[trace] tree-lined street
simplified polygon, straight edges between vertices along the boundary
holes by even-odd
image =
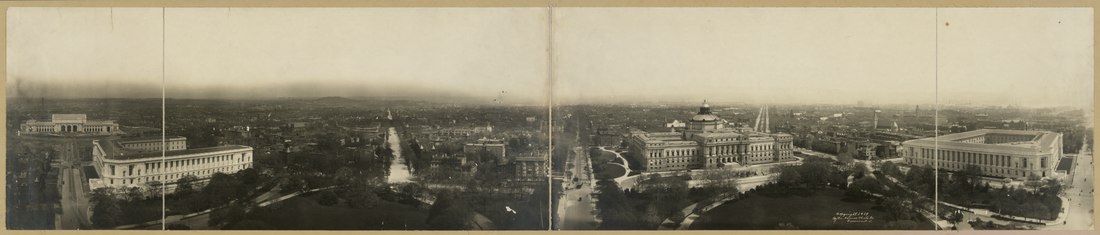
[[[60,176],[61,192],[62,197],[61,202],[62,211],[60,224],[62,229],[77,229],[89,227],[91,224],[89,212],[89,205],[86,182],[81,170],[82,164],[79,153],[78,155],[75,140],[64,139],[65,142],[59,145],[59,154],[62,161]]]
[[[1089,180],[1094,178],[1095,171],[1093,165],[1094,157],[1092,152],[1089,148],[1090,144],[1086,142],[1074,160],[1074,167],[1070,174],[1069,185],[1064,190],[1064,194],[1067,199],[1068,205],[1064,205],[1063,208],[1067,208],[1066,219],[1062,225],[1056,225],[1048,226],[1047,229],[1056,230],[1089,230],[1094,228],[1093,219],[1094,194],[1094,185]]]
[[[596,212],[595,204],[592,197],[594,182],[591,172],[590,161],[587,151],[580,147],[575,147],[571,163],[573,167],[569,168],[570,175],[574,177],[573,179],[567,179],[565,194],[559,206],[564,208],[564,212],[561,217],[561,229],[566,230],[591,230],[596,228],[598,224],[595,216]]]

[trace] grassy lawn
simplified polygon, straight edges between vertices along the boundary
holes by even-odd
[[[724,204],[704,214],[692,225],[692,229],[729,229],[742,230],[765,229],[776,229],[780,223],[792,223],[800,229],[839,229],[856,230],[883,229],[887,212],[877,209],[873,201],[850,202],[842,200],[844,196],[844,191],[837,189],[824,189],[807,196],[790,195],[776,196],[753,195],[745,199]],[[849,213],[860,212],[867,213],[874,218],[867,222],[859,222],[833,221],[833,217],[840,213]],[[933,228],[929,222],[922,221],[921,227]]]
[[[599,168],[603,170],[595,171],[595,177],[600,180],[611,179],[621,176],[626,173],[626,169],[620,165],[604,163]]]
[[[612,179],[621,176],[626,173],[627,170],[622,166],[613,164],[608,164],[613,162],[615,163],[624,164],[614,153],[596,149],[589,151],[598,152],[598,154],[592,154],[591,159],[593,166],[594,164],[593,172],[596,178],[601,180],[608,179]]]
[[[275,212],[264,221],[277,229],[304,230],[375,230],[381,229],[392,230],[423,230],[429,227],[424,223],[428,215],[427,210],[395,202],[383,201],[373,208],[355,209],[344,207],[339,204],[332,206],[321,206],[315,199],[308,197],[296,197],[278,204]]]
[[[609,152],[601,150],[597,150],[600,154],[591,156],[592,158],[592,162],[595,163],[601,163],[610,162],[616,159],[618,159],[617,158],[614,153]]]
[[[610,162],[626,165],[625,164],[622,160],[623,159],[615,158]]]

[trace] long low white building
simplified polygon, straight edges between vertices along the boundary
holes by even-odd
[[[52,114],[50,121],[29,120],[20,125],[19,132],[29,134],[63,134],[67,133],[86,134],[102,134],[106,135],[122,133],[118,124],[111,120],[88,120],[86,114]]]
[[[200,183],[208,179],[215,173],[224,173],[228,174],[252,167],[253,148],[247,146],[233,145],[191,149],[186,149],[186,137],[166,137],[164,145],[160,137],[154,138],[93,140],[93,150],[94,166],[99,178],[89,179],[91,188],[112,187],[142,187],[151,188],[162,187],[167,190],[174,190],[179,179],[187,175],[193,175],[200,179]],[[163,146],[168,147],[166,152],[160,152]]]
[[[975,166],[985,175],[990,176],[1021,179],[1032,177],[1048,177],[1053,174],[1057,161],[1062,155],[1062,134],[1048,131],[1032,131],[989,129],[983,129],[972,131],[945,135],[934,138],[927,138],[907,141],[903,143],[905,163],[930,167],[938,161],[939,168],[952,171],[960,171],[969,166]]]

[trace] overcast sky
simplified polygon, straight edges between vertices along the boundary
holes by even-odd
[[[563,8],[554,10],[555,96],[556,102],[621,102],[625,101],[696,102],[706,99],[717,102],[854,104],[860,101],[868,103],[935,103],[938,29],[940,102],[1006,105],[1053,105],[1092,106],[1092,9],[943,9],[937,14],[936,9],[725,8]]]
[[[467,96],[490,100],[505,90],[507,102],[545,102],[548,89],[548,49],[547,10],[540,8],[353,8],[338,9],[222,8],[168,8],[162,38],[161,8],[18,8],[9,11],[9,71],[9,96],[22,90],[25,94],[68,97],[160,97],[163,37],[167,96],[171,98],[244,98],[347,96]]]
[[[936,99],[938,67],[940,103],[1042,106],[1057,105],[1092,106],[1092,9],[945,9],[823,8],[556,8],[553,13],[553,72],[556,103],[617,102],[697,102],[707,98],[715,102],[873,104],[932,104]],[[549,19],[545,8],[290,8],[169,8],[162,32],[161,8],[15,8],[8,11],[8,96],[57,97],[159,97],[162,84],[170,98],[255,98],[345,96],[425,96],[491,98],[505,90],[507,101],[544,103],[548,85]],[[162,48],[164,52],[165,83],[161,83]]]

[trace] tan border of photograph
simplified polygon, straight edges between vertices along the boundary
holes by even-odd
[[[1100,26],[1094,14],[1098,1],[1080,0],[1036,1],[1013,0],[999,1],[988,0],[962,1],[941,0],[929,1],[880,0],[760,0],[738,1],[698,0],[641,0],[621,1],[599,0],[412,0],[343,1],[335,0],[314,1],[294,0],[261,1],[257,0],[227,1],[205,0],[171,1],[156,1],[150,0],[128,1],[113,0],[109,1],[48,1],[0,2],[0,22],[6,27],[0,27],[0,34],[6,39],[7,8],[12,7],[551,7],[757,7],[829,7],[916,8],[1019,7],[1079,7],[1092,8],[1094,12],[1093,35],[1094,81],[1095,77],[1097,52],[1095,33]],[[192,231],[186,233],[217,234],[229,233],[238,234],[298,234],[302,233],[349,234],[373,233],[378,234],[429,234],[442,233],[463,234],[480,233],[501,234],[588,234],[596,231],[389,231]],[[954,231],[786,231],[771,230],[755,231],[734,230],[730,231],[675,231],[690,234],[873,234],[941,234],[958,233]],[[0,227],[0,233],[9,234],[146,234],[163,231],[102,230],[94,231],[28,230],[7,231],[6,224]],[[1097,231],[969,231],[963,233],[997,234],[1092,234]],[[604,233],[621,234],[664,234],[670,231],[598,231]],[[4,74],[6,80],[6,42],[0,47],[5,56],[0,57],[0,74]],[[6,138],[0,138],[0,150],[6,150]],[[0,215],[0,221],[6,221],[6,213]],[[0,194],[6,195],[5,187],[0,187]],[[6,110],[6,102],[1,102],[0,106]],[[6,111],[0,119],[6,122]],[[0,161],[0,166],[5,165],[4,161]],[[1094,90],[1099,86],[1094,82]],[[1094,111],[1096,105],[1094,93]],[[0,93],[7,92],[0,88]],[[1099,119],[1094,115],[1094,122]],[[1094,216],[1094,223],[1099,220]],[[7,204],[0,204],[2,208]]]

